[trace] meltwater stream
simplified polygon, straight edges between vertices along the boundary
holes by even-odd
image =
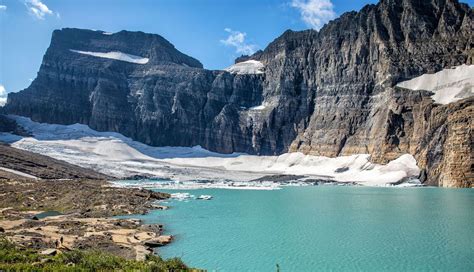
[[[196,195],[212,195],[212,200],[169,201],[170,210],[154,211],[147,215],[137,216],[149,223],[164,223],[167,233],[175,235],[175,242],[161,249],[157,252],[164,257],[181,257],[189,266],[220,271],[276,271],[277,263],[281,271],[314,271],[319,270],[352,271],[356,270],[371,271],[474,271],[474,190],[430,188],[375,188],[359,187],[318,186],[312,187],[288,187],[281,190],[265,191],[210,189],[184,191]]]

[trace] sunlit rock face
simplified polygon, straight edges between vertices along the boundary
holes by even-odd
[[[413,154],[422,169],[422,179],[429,185],[472,187],[473,179],[471,166],[472,146],[469,129],[472,125],[473,97],[467,94],[473,90],[462,90],[464,97],[451,103],[436,103],[430,90],[408,89],[399,83],[454,67],[473,65],[473,42],[474,14],[470,7],[455,0],[405,1],[383,0],[379,4],[366,6],[359,12],[346,13],[318,31],[285,32],[265,49],[252,56],[242,58],[228,71],[211,71],[203,69],[199,61],[181,53],[159,35],[123,31],[113,34],[87,30],[69,29],[56,30],[37,77],[30,87],[16,94],[10,94],[5,111],[27,116],[36,121],[65,124],[82,123],[102,131],[117,131],[149,145],[193,146],[200,145],[209,150],[226,153],[243,152],[254,154],[279,154],[290,151],[330,157],[364,153],[371,154],[374,162],[385,163],[407,153]]]

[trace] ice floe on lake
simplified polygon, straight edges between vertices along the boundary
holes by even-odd
[[[196,196],[189,194],[191,193],[172,193],[170,198],[173,199],[180,201],[188,200],[190,199],[194,199],[195,197]]]

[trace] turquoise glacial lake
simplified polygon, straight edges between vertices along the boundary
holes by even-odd
[[[312,187],[290,187],[280,190],[262,191],[210,189],[167,192],[188,192],[197,196],[204,194],[213,196],[212,200],[169,201],[170,210],[154,211],[147,215],[138,217],[149,223],[161,223],[165,225],[166,232],[175,236],[173,244],[158,249],[158,253],[164,257],[181,257],[188,265],[213,271],[276,271],[278,265],[281,271],[474,271],[474,190],[430,188],[371,188],[361,187],[318,186]]]

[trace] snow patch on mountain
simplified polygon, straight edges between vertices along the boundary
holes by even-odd
[[[425,74],[419,77],[397,84],[398,87],[414,90],[424,90],[433,92],[435,94],[431,96],[436,103],[443,104],[448,104],[474,95],[474,65],[462,65],[449,69],[445,69],[433,74]]]
[[[4,106],[6,104],[7,100],[7,94],[6,90],[4,86],[0,84],[0,107]]]
[[[105,174],[122,178],[134,175],[147,175],[180,182],[192,182],[203,180],[224,183],[247,182],[269,175],[303,175],[310,179],[324,179],[350,183],[355,182],[362,185],[373,186],[383,186],[394,183],[409,177],[418,177],[419,171],[415,159],[410,155],[404,155],[386,165],[375,164],[370,162],[370,155],[364,154],[332,158],[319,156],[305,155],[301,153],[289,153],[278,156],[256,156],[239,153],[227,154],[221,154],[209,151],[199,147],[152,147],[126,137],[118,133],[108,132],[98,132],[84,125],[77,124],[68,126],[36,123],[27,118],[15,116],[10,116],[21,126],[31,133],[34,137],[14,137],[7,133],[0,133],[0,141],[10,142],[13,147],[45,155],[77,165],[93,169]]]
[[[256,111],[260,110],[263,110],[267,108],[266,104],[263,103],[263,104],[249,108],[251,110],[258,110]]]
[[[225,69],[225,71],[226,71],[233,74],[263,74],[264,72],[264,64],[259,61],[253,60],[250,60],[242,62],[233,65]]]
[[[111,59],[128,62],[130,63],[141,64],[146,64],[150,61],[148,60],[150,59],[142,57],[117,51],[105,52],[106,53],[101,52],[97,52],[83,51],[70,49],[71,52],[80,53],[78,54],[88,55],[101,58]]]

